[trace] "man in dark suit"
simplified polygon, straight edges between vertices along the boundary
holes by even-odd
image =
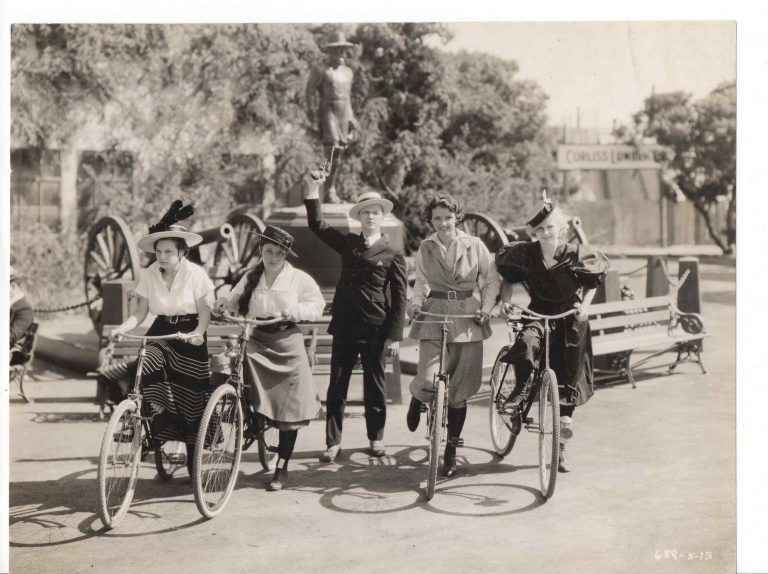
[[[381,235],[381,226],[384,216],[392,210],[392,203],[373,191],[363,193],[350,211],[349,216],[361,222],[362,234],[349,233],[331,227],[323,221],[319,193],[323,173],[314,172],[312,181],[304,192],[309,227],[320,239],[341,255],[341,276],[337,285],[331,311],[332,317],[328,330],[333,336],[330,383],[327,394],[326,444],[328,449],[319,457],[322,462],[332,462],[339,453],[347,393],[352,370],[359,355],[363,366],[365,419],[371,455],[384,456],[383,435],[386,417],[385,359],[386,353],[396,351],[403,337],[404,315],[407,302],[407,271],[403,252],[393,249],[386,236]]]
[[[10,328],[10,333],[9,337],[11,350],[10,365],[22,364],[26,358],[25,353],[13,349],[14,345],[22,340],[34,319],[33,309],[27,300],[19,284],[20,277],[16,274],[14,268],[10,267],[10,316],[9,320]]]

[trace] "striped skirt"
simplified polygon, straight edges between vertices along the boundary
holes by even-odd
[[[207,339],[200,347],[187,342],[174,340],[148,343],[142,371],[142,385],[145,404],[153,403],[164,408],[165,412],[153,418],[151,425],[154,438],[166,441],[173,440],[185,442],[189,446],[194,447],[202,413],[211,394]],[[146,334],[157,336],[182,332],[187,333],[193,331],[197,325],[197,318],[182,320],[172,325],[158,316]]]

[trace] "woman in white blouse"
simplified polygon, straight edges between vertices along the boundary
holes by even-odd
[[[243,369],[244,380],[251,388],[251,396],[254,410],[266,417],[279,429],[278,461],[274,476],[267,489],[274,491],[283,489],[288,461],[292,455],[299,428],[307,425],[317,414],[320,406],[305,348],[302,332],[295,324],[299,321],[311,321],[321,318],[325,302],[316,282],[305,272],[295,268],[285,260],[287,254],[297,255],[291,249],[294,239],[289,233],[275,226],[267,226],[263,234],[260,248],[261,262],[238,283],[229,295],[216,301],[213,308],[216,314],[228,309],[250,318],[268,318],[281,317],[285,320],[275,325],[259,327],[255,330],[248,344],[248,357]]]
[[[202,237],[175,223],[194,213],[190,205],[183,209],[181,202],[176,201],[158,224],[150,227],[150,233],[138,241],[139,249],[155,255],[156,260],[143,271],[135,292],[137,299],[136,311],[111,333],[115,338],[141,324],[149,312],[156,316],[146,335],[155,336],[182,333],[188,334],[184,340],[173,340],[148,343],[142,376],[143,395],[154,414],[151,424],[153,436],[158,441],[184,441],[187,446],[187,463],[190,468],[200,419],[210,393],[210,377],[206,333],[210,317],[210,302],[213,297],[213,283],[201,267],[187,260],[186,256],[190,248],[202,242]]]

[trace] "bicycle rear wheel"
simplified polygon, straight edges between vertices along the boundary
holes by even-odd
[[[489,421],[491,438],[495,453],[501,457],[505,456],[513,449],[517,436],[510,428],[510,415],[502,413],[504,404],[514,391],[516,384],[514,366],[501,360],[507,351],[506,347],[499,352],[493,366],[491,377],[491,391],[489,409]]]
[[[187,467],[186,445],[182,442],[174,441],[156,441],[154,445],[154,459],[159,479],[164,482],[172,480],[181,471]]]
[[[106,529],[114,528],[125,516],[133,499],[142,449],[142,434],[143,428],[137,405],[132,399],[126,399],[119,403],[111,416],[102,439],[97,473],[99,489],[99,516]]]
[[[559,456],[559,433],[560,429],[559,416],[559,396],[556,376],[553,370],[547,369],[542,372],[539,399],[539,453],[540,487],[542,495],[546,498],[550,498],[554,494]]]
[[[427,500],[431,500],[434,494],[438,469],[439,457],[439,450],[441,443],[444,429],[443,424],[443,417],[445,394],[447,382],[442,376],[437,376],[435,384],[435,395],[431,402],[429,416],[429,464],[426,493]]]
[[[200,513],[207,518],[212,518],[221,512],[231,496],[236,482],[243,445],[243,413],[237,393],[231,384],[223,384],[216,388],[209,400],[203,414],[198,432],[194,456],[193,477],[195,502]]]

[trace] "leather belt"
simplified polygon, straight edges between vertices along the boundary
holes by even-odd
[[[452,290],[447,292],[435,291],[430,291],[428,298],[440,299],[449,300],[463,300],[472,297],[474,291],[456,291]]]
[[[295,323],[289,322],[285,322],[268,325],[259,325],[256,330],[270,334],[274,333],[287,330],[295,326]]]
[[[180,322],[190,321],[194,320],[198,320],[198,314],[186,314],[184,315],[174,315],[170,316],[166,315],[158,315],[157,318],[161,319],[166,322],[170,324],[176,324]]]

